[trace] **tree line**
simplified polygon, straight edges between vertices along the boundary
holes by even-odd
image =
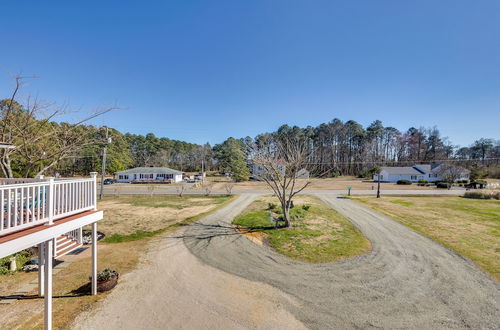
[[[109,174],[132,167],[164,166],[183,171],[215,170],[226,173],[238,181],[247,180],[250,176],[249,166],[252,162],[254,146],[272,138],[298,141],[307,147],[307,161],[304,166],[315,176],[324,177],[343,175],[368,176],[373,168],[384,165],[410,165],[414,163],[425,163],[455,161],[464,166],[481,168],[485,175],[500,177],[498,162],[500,155],[500,144],[499,140],[482,138],[465,147],[454,146],[447,138],[442,137],[437,127],[425,128],[412,127],[403,132],[393,127],[386,127],[377,119],[366,127],[352,120],[344,122],[338,118],[314,127],[281,126],[274,132],[260,134],[254,138],[248,137],[238,139],[231,137],[212,147],[209,143],[202,145],[156,136],[152,133],[141,135],[121,132],[112,128],[98,127],[87,124],[89,120],[114,109],[113,107],[99,109],[73,123],[57,121],[59,116],[65,113],[65,109],[30,98],[23,102],[17,100],[18,85],[10,97],[0,101],[0,142],[16,148],[0,148],[0,174],[4,177],[33,177],[40,174],[51,175],[58,173],[63,176],[86,175],[90,172],[102,170],[102,151],[107,145],[108,154],[106,167]],[[108,146],[106,139],[106,129],[111,140]]]
[[[313,127],[309,126],[304,128],[295,126],[283,125],[274,132],[261,134],[254,138],[248,137],[239,140],[239,147],[243,151],[245,159],[251,162],[253,145],[263,144],[267,140],[271,139],[299,141],[308,147],[307,162],[304,166],[316,177],[327,177],[343,175],[370,176],[374,168],[381,166],[408,166],[417,163],[452,163],[482,172],[481,176],[500,177],[499,159],[500,155],[500,140],[482,138],[476,141],[468,147],[460,147],[452,144],[447,138],[443,137],[437,127],[426,128],[422,127],[418,128],[412,127],[405,131],[401,131],[393,127],[384,127],[381,121],[376,120],[366,127],[352,120],[344,122],[339,119]],[[218,149],[226,145],[231,138],[220,145],[216,145],[214,149]],[[222,158],[224,164],[231,164],[231,158]]]

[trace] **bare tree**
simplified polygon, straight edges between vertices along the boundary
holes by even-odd
[[[14,76],[15,86],[11,95],[8,99],[0,101],[0,141],[16,147],[11,149],[0,149],[0,166],[3,176],[10,178],[14,175],[12,168],[12,158],[15,157],[22,165],[22,175],[27,177],[31,174],[40,175],[56,165],[61,161],[86,145],[94,143],[82,130],[82,124],[98,116],[118,108],[116,107],[107,107],[95,110],[92,114],[74,123],[56,123],[55,120],[60,116],[71,112],[65,106],[60,107],[52,103],[43,102],[36,98],[28,96],[22,104],[17,101],[25,79],[30,77]]]
[[[212,184],[208,183],[204,183],[202,186],[205,192],[205,196],[209,196],[211,194],[212,190]]]
[[[157,187],[153,184],[148,184],[147,189],[149,191],[150,197],[153,197],[154,192],[156,188]]]
[[[300,184],[297,178],[299,171],[306,167],[309,154],[309,149],[307,144],[303,139],[299,139],[288,136],[271,136],[255,145],[252,151],[252,161],[258,168],[259,173],[258,177],[265,181],[272,190],[279,200],[283,214],[283,219],[286,228],[291,226],[291,220],[289,212],[292,205],[294,196],[306,188],[310,184],[310,180]]]
[[[466,169],[459,166],[457,166],[449,164],[441,164],[437,170],[437,174],[444,180],[449,182],[452,183],[468,174],[467,170]]]
[[[225,188],[227,195],[232,195],[232,191],[234,187],[234,183],[232,182],[228,182],[225,184]]]
[[[186,189],[186,185],[184,183],[180,183],[182,184],[176,186],[176,190],[179,197],[182,197],[184,192]]]

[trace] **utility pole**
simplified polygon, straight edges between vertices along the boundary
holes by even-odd
[[[201,172],[202,176],[202,185],[204,182],[204,159],[202,159],[201,170],[202,174]]]
[[[107,148],[109,144],[110,142],[111,144],[111,139],[108,135],[108,127],[106,127],[106,137],[104,146],[103,150],[102,163],[102,172],[101,179],[100,194],[100,198],[98,199],[102,199],[103,197],[103,189],[106,170],[106,164]]]
[[[378,177],[378,183],[377,190],[377,194],[376,198],[380,198],[380,177],[381,173],[379,170]]]

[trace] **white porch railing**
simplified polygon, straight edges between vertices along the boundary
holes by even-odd
[[[0,185],[9,185],[16,184],[29,183],[45,181],[47,180],[36,178],[0,178]]]
[[[0,236],[20,230],[42,224],[50,224],[55,220],[85,211],[95,209],[96,205],[96,178],[94,174],[91,178],[75,179],[32,179],[37,181],[25,183],[20,183],[0,185]]]

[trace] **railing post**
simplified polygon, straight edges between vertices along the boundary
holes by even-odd
[[[49,178],[48,202],[48,224],[51,225],[53,224],[54,212],[55,189],[54,186],[54,178]]]
[[[97,176],[97,172],[91,172],[90,175],[93,180],[93,182],[92,197],[94,210],[97,210],[97,179],[96,181]]]
[[[38,274],[38,292],[40,297],[44,296],[44,287],[45,281],[44,277],[45,273],[45,254],[46,250],[45,246],[45,242],[41,242],[43,243],[38,244],[38,267],[39,265]]]

